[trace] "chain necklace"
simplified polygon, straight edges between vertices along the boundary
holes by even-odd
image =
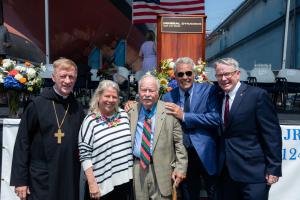
[[[60,144],[61,144],[62,137],[64,137],[64,133],[61,130],[61,128],[63,124],[65,119],[68,112],[69,107],[69,103],[68,105],[62,120],[60,124],[59,122],[57,112],[56,110],[54,101],[52,101],[55,114],[56,120],[57,122],[58,130],[55,134],[54,132],[54,137],[57,137],[57,143]]]

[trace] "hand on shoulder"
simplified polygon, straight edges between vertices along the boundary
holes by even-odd
[[[130,100],[126,102],[124,106],[124,110],[127,112],[129,112],[134,104],[138,102],[136,101]]]

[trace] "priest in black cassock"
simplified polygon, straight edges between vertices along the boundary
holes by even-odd
[[[23,113],[16,140],[14,151],[11,178],[11,185],[15,187],[15,191],[21,200],[29,199],[30,200],[79,200],[79,181],[80,167],[78,147],[78,134],[84,115],[81,105],[77,102],[72,93],[77,76],[77,67],[75,63],[68,59],[62,58],[57,60],[53,63],[54,69],[52,79],[55,84],[53,88],[43,89],[42,93],[29,104]]]

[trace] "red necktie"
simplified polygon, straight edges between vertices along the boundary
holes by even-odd
[[[143,169],[146,169],[150,162],[151,158],[151,154],[150,150],[151,144],[151,118],[148,118],[146,114],[144,122],[144,126],[142,135],[142,139],[140,153],[140,164]]]
[[[229,96],[227,93],[226,98],[225,104],[224,117],[224,123],[225,129],[228,125],[229,119]]]

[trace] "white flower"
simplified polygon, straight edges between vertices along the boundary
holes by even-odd
[[[15,68],[15,70],[18,70],[20,72],[26,71],[27,68],[23,66],[19,65],[18,64]]]
[[[204,81],[203,77],[200,75],[196,75],[195,79],[195,83],[196,82],[200,83]]]
[[[167,58],[167,62],[172,62],[173,60],[173,58],[169,58],[168,60]]]
[[[170,62],[169,64],[169,68],[173,69],[175,65],[175,63],[174,62]]]
[[[15,68],[15,70],[21,71],[22,67],[23,66],[17,65]]]
[[[32,79],[36,77],[36,70],[32,68],[27,68],[27,70],[26,71],[28,80]]]
[[[33,86],[37,84],[41,83],[42,79],[39,77],[37,77],[33,79],[26,82],[26,85],[29,86]]]
[[[200,57],[197,62],[199,65],[202,64],[202,58]]]
[[[0,83],[4,83],[4,78],[2,74],[0,74]]]
[[[42,64],[41,65],[41,69],[44,73],[46,70],[46,66]]]
[[[15,79],[19,81],[22,77],[23,78],[24,77],[20,74],[16,74],[14,77]]]
[[[16,62],[10,59],[3,59],[2,62],[3,67],[6,68],[12,65],[16,65]]]
[[[27,81],[25,84],[25,85],[30,86],[34,85],[33,81],[35,80],[29,80],[31,81]]]

